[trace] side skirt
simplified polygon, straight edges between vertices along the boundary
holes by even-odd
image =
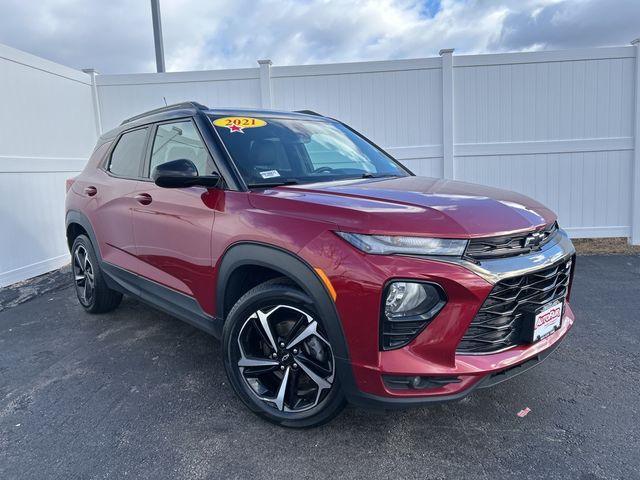
[[[203,311],[199,304],[194,298],[164,286],[114,265],[103,261],[101,267],[110,288],[134,297],[199,329],[214,336],[219,339],[222,337],[223,320],[212,316]]]

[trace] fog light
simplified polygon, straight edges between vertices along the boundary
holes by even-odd
[[[420,333],[445,305],[446,297],[442,288],[436,284],[424,282],[394,281],[388,284],[384,293],[381,314],[381,334],[380,339],[381,349],[386,350],[402,347],[407,344]]]
[[[386,301],[386,306],[387,312],[394,314],[408,311],[415,308],[426,299],[426,294],[421,285],[415,283],[399,282],[395,282],[390,286]]]
[[[404,282],[394,282],[389,285],[385,302],[385,313],[388,318],[394,318],[418,315],[428,312],[430,310],[441,301],[441,296],[439,292],[433,285],[424,283]]]

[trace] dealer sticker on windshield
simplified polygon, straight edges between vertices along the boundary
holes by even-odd
[[[256,128],[266,126],[267,122],[261,119],[249,117],[222,117],[224,118],[219,118],[213,121],[213,124],[218,127],[227,127],[231,133],[244,133],[244,129],[251,128]]]
[[[277,170],[270,170],[268,171],[264,171],[260,172],[261,177],[264,179],[279,177],[281,176]]]
[[[545,305],[536,315],[535,319],[533,335],[533,342],[539,341],[560,328],[563,308],[563,303],[560,301]]]

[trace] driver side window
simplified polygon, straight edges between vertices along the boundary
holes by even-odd
[[[153,143],[149,173],[151,173],[157,166],[174,160],[185,159],[192,161],[196,167],[200,176],[211,174],[213,170],[210,164],[208,152],[193,122],[189,121],[182,121],[178,122],[162,124],[158,125]]]

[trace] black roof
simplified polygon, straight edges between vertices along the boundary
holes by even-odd
[[[298,118],[321,117],[323,116],[311,110],[289,111],[284,111],[264,109],[240,108],[219,108],[213,109],[194,101],[188,101],[174,104],[147,111],[124,120],[119,126],[103,134],[101,138],[106,139],[112,138],[116,136],[123,130],[136,126],[158,121],[169,120],[180,117],[191,116],[198,112],[202,112],[206,114],[225,116],[249,116],[262,117],[266,116],[284,118]]]

